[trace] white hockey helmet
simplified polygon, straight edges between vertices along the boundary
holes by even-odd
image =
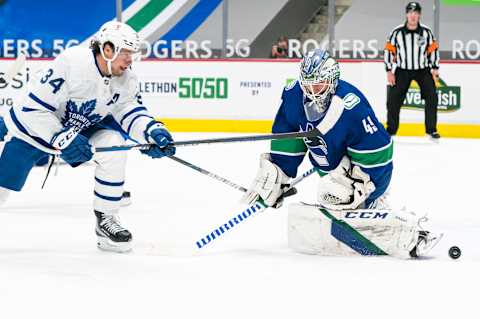
[[[138,53],[140,48],[140,39],[138,33],[128,25],[124,23],[116,21],[109,21],[102,25],[98,32],[96,34],[93,40],[99,44],[100,52],[102,56],[107,62],[108,70],[110,74],[112,73],[111,66],[111,62],[116,59],[121,50],[124,49],[128,50],[134,53]],[[106,43],[110,43],[113,44],[114,56],[110,59],[106,58],[103,50]]]

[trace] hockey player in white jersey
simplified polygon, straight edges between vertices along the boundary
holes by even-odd
[[[142,104],[141,98],[137,91],[139,81],[131,69],[134,54],[138,53],[140,41],[137,33],[128,25],[118,22],[106,22],[95,35],[90,48],[74,47],[64,50],[29,86],[24,98],[7,111],[4,119],[9,133],[0,160],[0,205],[5,202],[10,191],[20,191],[24,185],[30,171],[37,161],[49,154],[60,153],[60,157],[73,167],[77,166],[92,159],[95,164],[95,179],[93,208],[96,218],[96,225],[95,229],[100,249],[122,252],[131,250],[132,234],[121,225],[118,215],[125,180],[126,152],[112,152],[92,153],[92,147],[104,147],[123,144],[127,138],[140,143],[154,143],[151,148],[142,152],[154,159],[175,154],[175,148],[170,145],[173,139],[163,124],[156,121]]]

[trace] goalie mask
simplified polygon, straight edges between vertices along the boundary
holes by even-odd
[[[306,116],[309,121],[315,121],[319,120],[328,108],[331,98],[335,92],[340,75],[339,65],[325,50],[317,49],[308,52],[302,60],[300,68],[300,85],[305,96],[309,101],[304,101],[304,107]]]
[[[122,49],[128,50],[129,53],[138,55],[140,47],[140,39],[138,33],[129,26],[127,24],[115,21],[109,21],[104,24],[95,35],[93,41],[98,43],[100,48],[100,52],[103,58],[107,61],[107,65],[109,74],[112,74],[112,63],[118,56]],[[105,55],[104,50],[105,43],[111,43],[113,47],[114,56],[109,60]]]

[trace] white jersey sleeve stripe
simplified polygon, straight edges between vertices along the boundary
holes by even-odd
[[[146,117],[152,119],[150,120],[154,120],[153,117],[150,116],[146,114],[140,114],[133,118],[129,125],[127,131],[126,129],[127,134],[131,135],[130,134],[130,132],[132,127],[136,120],[137,120],[142,117]]]
[[[133,109],[126,113],[121,119],[119,124],[122,125],[126,118],[135,113],[143,111],[147,111],[147,108],[143,106],[139,106],[139,107]]]
[[[52,112],[55,112],[56,110],[56,108],[49,104],[43,101],[38,97],[34,94],[30,92],[28,96],[30,97],[30,99]]]

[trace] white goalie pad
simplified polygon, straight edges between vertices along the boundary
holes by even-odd
[[[290,205],[288,211],[288,244],[291,249],[302,253],[335,256],[368,255],[389,255],[400,258],[410,258],[410,252],[418,242],[418,218],[412,213],[404,211],[363,209],[338,211],[327,209],[322,206],[296,203]]]

